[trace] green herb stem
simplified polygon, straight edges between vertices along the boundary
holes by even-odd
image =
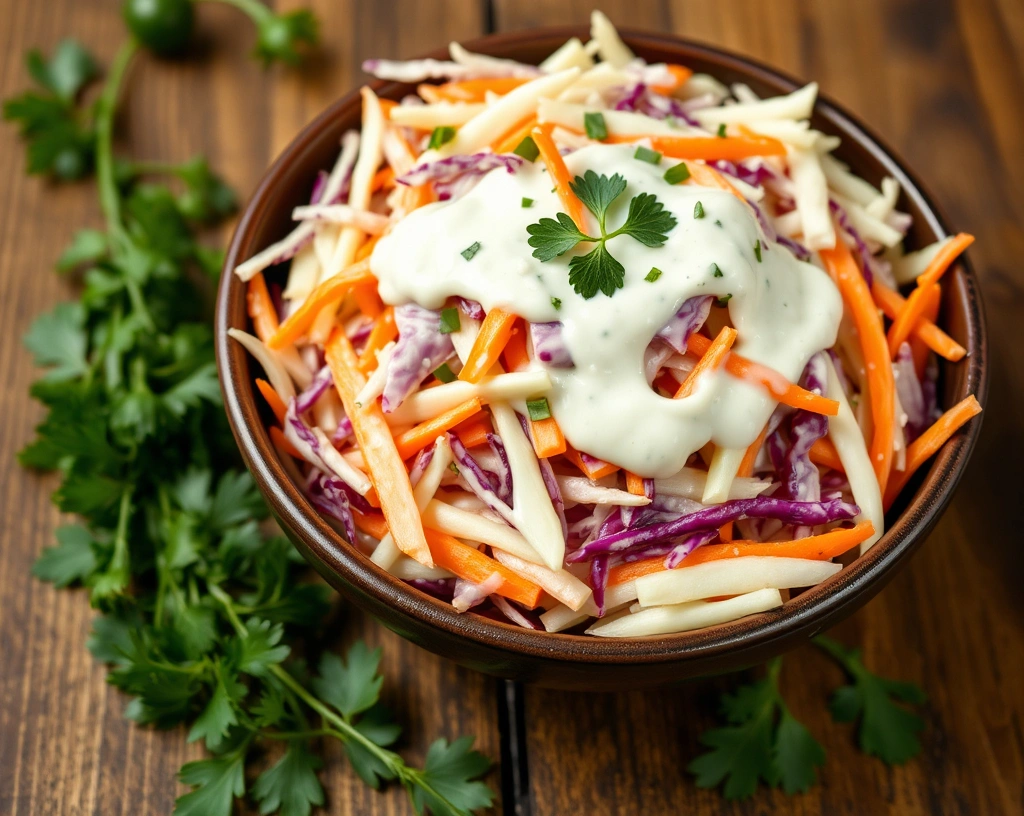
[[[130,61],[138,49],[138,45],[134,39],[129,39],[118,51],[112,63],[96,107],[97,154],[96,159],[98,194],[109,232],[114,239],[121,241],[128,239],[121,217],[120,197],[114,173],[112,144],[113,136],[113,125],[119,93]]]

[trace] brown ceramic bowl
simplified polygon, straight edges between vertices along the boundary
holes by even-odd
[[[245,460],[281,525],[300,551],[331,585],[396,632],[423,647],[484,673],[550,686],[584,690],[609,690],[669,683],[753,665],[795,646],[851,614],[881,589],[923,541],[946,506],[963,473],[981,426],[977,418],[947,443],[891,511],[885,536],[864,556],[831,579],[805,592],[778,609],[734,622],[684,634],[628,639],[608,639],[531,631],[455,609],[405,585],[353,550],[316,512],[282,466],[267,434],[267,415],[253,388],[254,364],[241,346],[226,337],[228,327],[247,328],[245,287],[230,271],[241,262],[288,231],[292,206],[306,202],[316,173],[334,162],[342,132],[359,124],[360,100],[356,91],[339,100],[303,130],[274,163],[246,208],[230,245],[219,293],[216,324],[218,363],[228,417]],[[915,178],[873,134],[835,104],[820,98],[813,117],[814,128],[843,137],[836,155],[876,186],[884,174],[897,178],[903,189],[900,207],[915,217],[907,245],[919,247],[947,234],[945,223]],[[948,332],[970,352],[960,363],[943,365],[940,386],[942,404],[948,407],[973,392],[983,403],[987,388],[987,351],[982,304],[976,276],[963,261],[947,276],[941,321]],[[626,32],[623,39],[648,61],[681,63],[730,83],[741,80],[762,96],[788,93],[800,84],[771,69],[732,54],[674,38]],[[493,36],[467,44],[472,51],[537,63],[570,36],[587,36],[583,27],[548,29]],[[411,91],[411,86],[376,81],[373,86],[381,96],[396,99]]]

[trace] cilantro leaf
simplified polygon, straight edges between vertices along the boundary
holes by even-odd
[[[324,791],[315,772],[322,766],[322,761],[310,752],[305,741],[289,741],[287,750],[278,762],[259,776],[253,787],[253,795],[260,805],[260,814],[278,813],[282,816],[309,816],[314,806],[324,805]]]
[[[313,688],[322,699],[334,707],[346,718],[367,710],[377,703],[383,679],[377,672],[381,655],[380,648],[370,651],[362,641],[357,641],[349,650],[344,661],[338,656],[332,653],[325,654],[321,661],[319,675],[313,682]]]
[[[493,793],[487,785],[476,778],[486,773],[492,765],[487,758],[472,748],[473,737],[462,737],[449,744],[445,739],[441,738],[432,743],[428,750],[422,777],[428,788],[418,786],[413,793],[413,803],[417,813],[421,815],[428,806],[433,816],[457,816],[490,806],[493,801]]]
[[[88,370],[87,352],[87,339],[85,329],[85,310],[78,303],[60,303],[49,313],[41,315],[35,320],[24,338],[24,344],[33,354],[37,365],[51,369],[44,375],[47,380],[54,381],[70,380],[83,374]]]
[[[538,223],[527,226],[527,231],[531,236],[527,243],[534,248],[533,256],[544,262],[559,256],[572,249],[581,241],[590,240],[586,235],[581,232],[567,213],[560,212],[556,214],[557,221],[549,218],[542,218]]]
[[[626,180],[617,173],[610,177],[599,175],[592,170],[587,169],[582,177],[577,175],[569,185],[573,192],[587,208],[598,220],[603,232],[608,209],[615,199],[626,190]]]
[[[184,785],[196,786],[195,790],[177,798],[172,816],[231,816],[234,799],[245,794],[244,765],[242,754],[225,756],[186,763],[179,772],[179,779]]]
[[[853,680],[853,684],[838,688],[830,703],[830,711],[837,722],[852,722],[859,719],[858,742],[861,750],[870,755],[877,756],[889,765],[902,764],[920,753],[921,745],[918,735],[924,728],[924,720],[893,700],[920,706],[927,701],[924,692],[914,684],[889,680],[874,674],[862,663],[860,649],[847,649],[837,642],[825,636],[819,636],[813,641],[835,660]]]
[[[46,548],[33,565],[32,572],[39,579],[51,582],[57,587],[63,587],[75,582],[83,580],[95,570],[97,563],[93,547],[92,535],[81,525],[67,525],[58,528],[55,533],[59,546]]]
[[[667,241],[667,233],[676,226],[677,220],[653,194],[640,193],[631,200],[626,221],[613,235],[622,234],[629,235],[649,247],[660,247]]]
[[[623,288],[625,269],[608,251],[602,242],[590,252],[582,256],[574,256],[569,262],[569,282],[577,293],[586,299],[592,298],[600,291],[611,297],[618,288]]]

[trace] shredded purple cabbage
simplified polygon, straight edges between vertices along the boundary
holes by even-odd
[[[572,368],[574,363],[570,352],[563,336],[563,323],[557,322],[530,323],[530,332],[535,354],[540,361],[554,368]]]
[[[603,617],[605,609],[605,596],[609,571],[608,566],[609,554],[594,556],[590,566],[590,584],[597,609],[597,617]]]
[[[413,489],[422,478],[434,455],[434,446],[431,445],[422,449],[417,455],[409,474],[410,483]]]
[[[456,299],[461,310],[469,317],[475,320],[483,320],[485,317],[485,312],[481,304],[475,301],[460,297],[457,297]]]
[[[895,384],[900,405],[907,416],[907,422],[904,428],[905,439],[908,444],[918,437],[930,424],[922,382],[918,379],[911,349],[909,343],[903,342],[900,347],[893,365],[895,377]]]
[[[747,517],[776,519],[785,523],[813,526],[853,518],[861,512],[858,506],[838,500],[827,502],[796,502],[770,497],[758,497],[750,499],[734,500],[700,510],[673,520],[622,531],[605,536],[589,543],[566,556],[567,563],[587,561],[600,554],[624,552],[636,546],[720,527],[726,523]]]
[[[679,120],[690,126],[699,127],[699,123],[691,116],[687,109],[674,98],[653,91],[644,82],[639,82],[631,88],[624,89],[621,96],[614,106],[615,110],[634,112],[648,116],[655,119],[664,120],[671,117]]]
[[[719,532],[717,529],[705,531],[689,536],[682,541],[675,545],[667,555],[665,561],[665,567],[668,569],[674,569],[693,551],[716,538]]]
[[[854,242],[857,252],[861,259],[861,270],[869,289],[872,284],[875,271],[876,259],[859,232],[852,226],[847,212],[837,201],[829,198],[829,209],[835,215],[840,228],[846,232]]]
[[[324,366],[317,372],[308,388],[298,395],[295,399],[296,413],[303,414],[310,410],[319,399],[333,384],[333,379],[329,366]]]
[[[496,493],[504,502],[512,506],[512,473],[505,448],[501,439],[495,433],[488,433],[486,436],[489,447],[498,459],[500,463],[499,469],[495,472],[498,482],[496,486]]]
[[[524,609],[518,605],[494,593],[491,597],[491,601],[494,605],[507,619],[521,627],[541,631],[545,630],[536,612]]]
[[[432,182],[440,200],[448,200],[465,194],[481,178],[492,170],[503,168],[510,174],[514,174],[524,163],[524,159],[515,154],[495,154],[488,151],[469,155],[458,155],[419,165],[396,179],[396,183],[416,187]]]
[[[551,464],[546,458],[538,458],[539,468],[547,491],[560,522],[564,541],[568,539],[568,527],[565,515],[564,501]]]
[[[356,529],[347,487],[343,481],[318,470],[314,470],[314,477],[307,486],[307,494],[314,506],[327,515],[337,519],[343,526],[346,538],[351,543],[356,542]]]
[[[319,204],[327,183],[329,175],[326,171],[320,169],[314,181],[310,196],[310,205],[315,205]]]
[[[499,480],[497,476],[484,468],[476,461],[456,434],[449,431],[447,435],[452,452],[453,458],[459,469],[459,474],[471,491],[475,495],[491,509],[510,522],[511,508],[498,497],[496,488]]]
[[[395,319],[399,334],[388,368],[382,399],[383,412],[392,412],[417,388],[424,378],[450,357],[455,352],[450,335],[440,333],[440,313],[412,304],[405,304],[395,308]]]
[[[701,328],[708,317],[714,298],[710,296],[698,296],[690,298],[683,302],[676,314],[657,332],[656,337],[661,338],[678,353],[685,354],[687,349],[687,343],[691,336]]]
[[[779,472],[782,492],[776,492],[776,496],[794,501],[812,502],[820,500],[820,484],[818,467],[809,459],[809,451],[814,442],[824,437],[828,431],[828,418],[820,414],[804,410],[796,410],[791,414],[788,426],[789,447],[784,453]],[[820,352],[812,356],[805,369],[801,384],[807,391],[823,396],[827,390],[827,371],[824,354]]]
[[[451,602],[455,593],[455,579],[429,579],[417,578],[404,581],[409,585],[433,597],[446,602]]]
[[[347,416],[341,416],[338,421],[338,425],[331,437],[332,444],[339,445],[344,441],[353,435],[354,431],[351,421]]]
[[[811,257],[811,253],[809,249],[802,244],[786,236],[776,234],[776,243],[790,250],[795,257],[799,260],[805,261],[809,261]]]

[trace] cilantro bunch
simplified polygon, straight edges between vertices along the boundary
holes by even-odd
[[[48,61],[35,52],[28,58],[31,73],[44,89],[7,102],[5,114],[19,122],[28,144],[29,170],[72,179],[94,166],[106,229],[79,231],[57,266],[81,284],[80,298],[36,319],[24,341],[45,373],[31,389],[49,412],[19,457],[25,467],[58,471],[62,480],[53,497],[59,509],[82,519],[57,530],[57,545],[42,552],[33,573],[59,586],[84,585],[99,612],[88,646],[97,659],[112,665],[107,680],[131,698],[125,713],[136,722],[162,728],[186,726],[189,741],[203,741],[211,756],[181,768],[180,781],[193,788],[176,801],[176,816],[229,816],[235,799],[248,795],[265,815],[306,816],[326,799],[318,775],[320,742],[337,738],[359,776],[374,789],[393,781],[405,787],[417,812],[461,816],[491,803],[491,790],[478,779],[491,765],[466,738],[432,743],[423,768],[412,767],[393,749],[401,729],[381,702],[380,652],[355,642],[344,658],[324,649],[322,631],[331,598],[286,540],[265,530],[266,508],[239,458],[221,406],[210,321],[211,279],[220,273],[222,255],[196,241],[197,229],[225,217],[235,206],[234,193],[199,158],[182,164],[116,161],[111,148],[114,114],[123,79],[138,46],[132,39],[117,52],[97,101],[84,109],[76,101],[99,67],[80,45],[66,41]],[[253,780],[246,770],[266,750],[273,763]]]

